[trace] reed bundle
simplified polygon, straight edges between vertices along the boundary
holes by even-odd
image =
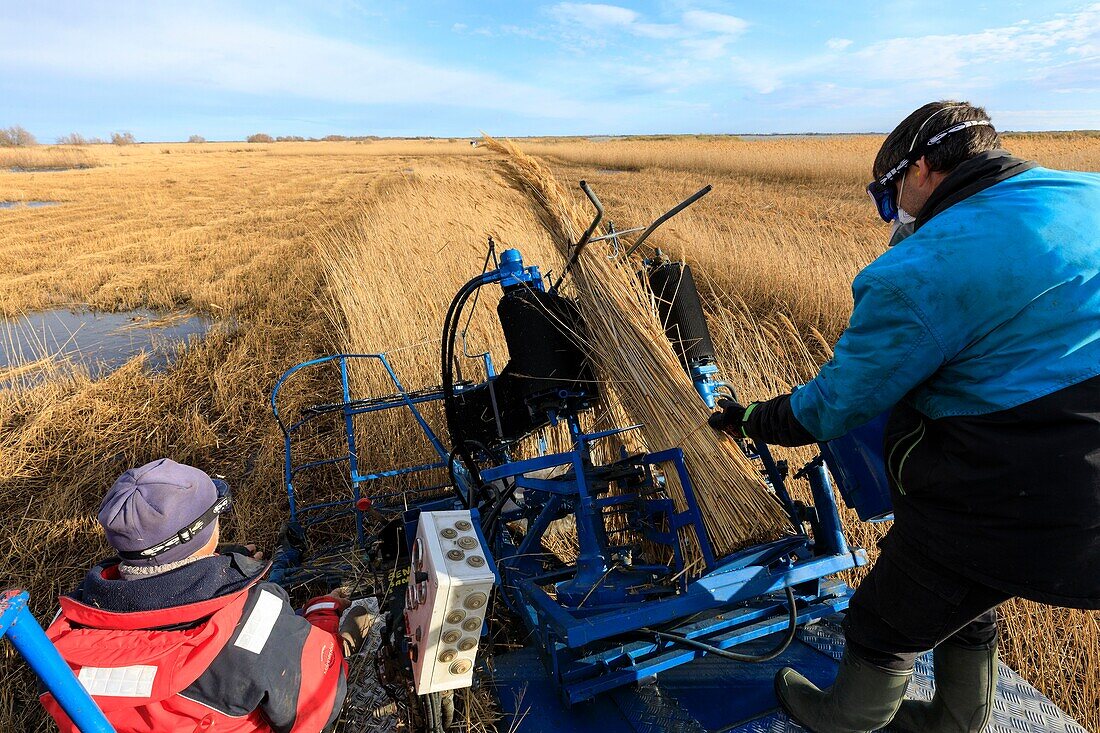
[[[621,258],[614,260],[591,254],[581,257],[570,273],[572,287],[588,331],[588,347],[604,392],[609,393],[630,421],[642,425],[641,436],[648,449],[681,447],[710,540],[720,556],[754,543],[778,538],[789,524],[780,504],[739,447],[708,428],[693,429],[704,424],[709,415],[668,341],[663,327],[633,263]],[[544,164],[523,152],[511,142],[486,139],[490,149],[504,155],[506,179],[537,202],[541,218],[564,257],[587,226],[587,218]],[[667,489],[680,510],[687,507],[682,487],[671,479]],[[690,556],[699,539],[681,535],[681,541]]]

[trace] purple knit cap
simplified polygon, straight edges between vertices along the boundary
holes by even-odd
[[[102,501],[98,516],[110,545],[122,554],[146,550],[181,534],[189,538],[152,557],[124,560],[129,565],[163,565],[181,560],[195,553],[209,541],[218,523],[212,519],[202,528],[192,533],[186,530],[218,503],[219,497],[228,495],[228,486],[223,482],[214,480],[203,471],[165,458],[128,470],[117,479]]]

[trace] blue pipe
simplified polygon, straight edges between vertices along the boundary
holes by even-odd
[[[82,733],[116,733],[114,729],[57,651],[27,607],[29,596],[25,591],[11,590],[0,596],[0,635],[7,638],[38,676],[67,715]]]

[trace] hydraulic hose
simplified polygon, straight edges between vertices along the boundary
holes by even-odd
[[[777,647],[763,655],[749,655],[737,653],[686,637],[680,634],[661,631],[650,628],[642,628],[640,631],[652,634],[657,637],[707,652],[714,655],[740,662],[751,663],[761,663],[773,660],[782,654],[794,640],[797,629],[797,621],[798,615],[794,593],[788,586],[785,590],[789,608],[789,623],[783,639]]]
[[[462,286],[451,302],[444,320],[441,348],[441,377],[445,415],[453,449],[461,458],[475,485],[480,485],[480,474],[475,461],[467,449],[465,435],[455,416],[454,405],[454,347],[462,311],[467,300],[478,288],[490,282],[482,274]],[[453,458],[447,461],[450,468]]]

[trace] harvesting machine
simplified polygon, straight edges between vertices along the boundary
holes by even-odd
[[[836,494],[866,522],[886,519],[892,511],[880,453],[883,417],[819,448],[816,457],[794,470],[761,443],[741,445],[786,513],[790,525],[780,538],[730,553],[720,552],[708,533],[680,447],[667,445],[649,453],[612,450],[636,425],[586,430],[601,393],[586,353],[587,332],[577,307],[558,288],[583,251],[599,242],[620,258],[639,250],[656,227],[708,192],[705,188],[647,227],[593,236],[604,214],[597,196],[581,182],[597,213],[555,282],[524,260],[518,249],[490,250],[484,270],[458,289],[443,323],[439,386],[408,390],[390,353],[330,355],[297,365],[279,377],[270,400],[285,440],[284,474],[290,517],[271,577],[288,588],[347,585],[376,604],[382,629],[376,667],[387,692],[414,711],[414,725],[437,732],[450,728],[456,690],[474,685],[495,697],[505,716],[526,731],[753,731],[798,729],[778,712],[771,681],[779,666],[794,666],[821,685],[831,682],[843,645],[837,621],[853,592],[836,574],[867,564],[866,551],[848,546],[842,529]],[[734,389],[722,379],[690,268],[656,253],[644,261],[644,271],[675,352],[708,408]],[[1018,727],[1014,719],[1027,719],[1032,730],[1081,730],[1009,669],[1003,668],[993,725]],[[497,313],[509,354],[502,369],[489,353],[467,354],[465,335],[473,304],[486,288],[500,289]],[[363,429],[370,418],[402,423],[426,441],[429,459],[372,466],[379,438]],[[301,395],[330,378],[335,398],[289,414],[281,405],[289,391]],[[311,477],[336,476],[344,494],[317,501]],[[390,389],[367,396],[352,389],[368,373],[382,376]],[[564,526],[575,544],[573,553],[549,553],[550,537]],[[922,658],[911,690],[930,697],[930,663]],[[792,479],[806,479],[811,502],[801,500],[789,489]],[[551,428],[565,438],[565,450],[552,450],[545,434]],[[58,671],[45,670],[47,684],[67,685]],[[696,538],[690,558],[683,543],[685,535]],[[672,498],[669,481],[678,482],[681,501]],[[628,249],[619,237],[641,232]]]

